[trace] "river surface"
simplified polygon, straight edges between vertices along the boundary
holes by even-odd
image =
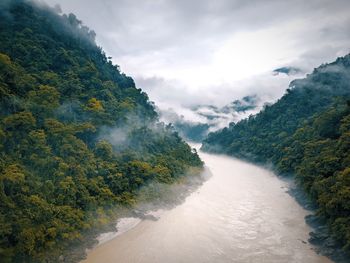
[[[288,182],[283,181],[270,171],[246,162],[220,155],[216,155],[199,152],[200,156],[212,174],[206,182],[186,198],[183,203],[169,210],[159,210],[157,216],[158,220],[143,220],[132,218],[123,218],[118,225],[119,233],[108,233],[100,236],[100,245],[89,251],[88,256],[84,263],[169,263],[233,262],[242,263],[292,263],[327,263],[332,262],[327,258],[315,253],[312,246],[307,241],[311,230],[304,220],[304,216],[308,214],[287,192],[288,188]]]

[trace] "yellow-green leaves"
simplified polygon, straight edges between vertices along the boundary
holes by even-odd
[[[49,114],[60,105],[59,104],[60,93],[53,87],[45,85],[40,85],[37,89],[33,90],[28,93],[28,98],[30,105],[30,107],[35,114],[38,115],[44,115],[44,116]]]
[[[14,183],[18,183],[23,182],[25,178],[25,174],[22,168],[17,164],[12,164],[6,167],[1,175],[0,179]]]
[[[18,112],[20,113],[16,113],[9,116],[4,119],[4,126],[7,131],[27,132],[29,130],[35,126],[36,122],[36,121],[31,112]]]
[[[87,110],[95,112],[98,112],[103,111],[103,107],[102,102],[96,99],[97,98],[92,98],[90,99],[89,99],[86,106]]]

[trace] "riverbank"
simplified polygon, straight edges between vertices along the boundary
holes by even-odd
[[[268,170],[229,157],[199,152],[201,157],[209,168],[213,175],[196,190],[191,193],[180,205],[164,211],[157,220],[144,220],[128,231],[101,245],[90,251],[84,263],[108,262],[140,262],[145,263],[170,262],[269,262],[288,263],[292,262],[325,263],[331,263],[329,259],[316,253],[313,245],[308,242],[310,227],[305,222],[304,217],[310,213],[304,209],[287,193],[289,185]]]
[[[204,169],[192,169],[186,174],[178,178],[173,184],[168,184],[156,182],[152,182],[140,189],[134,198],[134,203],[127,206],[119,205],[108,211],[108,217],[101,218],[102,223],[96,228],[84,233],[80,241],[70,247],[69,251],[59,257],[59,262],[71,263],[75,263],[85,259],[88,252],[129,230],[140,222],[146,220],[156,220],[157,218],[155,211],[159,211],[162,209],[170,209],[180,204],[208,178],[210,177],[210,173]]]
[[[288,192],[305,210],[309,211],[310,214],[305,217],[305,221],[313,230],[309,233],[309,237],[308,241],[315,246],[315,251],[320,254],[325,256],[331,259],[337,263],[350,263],[350,255],[344,252],[336,241],[332,238],[325,220],[321,217],[316,214],[317,208],[314,202],[311,201],[302,189],[293,183],[291,187]]]

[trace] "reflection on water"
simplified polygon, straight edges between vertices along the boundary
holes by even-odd
[[[315,263],[332,262],[326,258],[316,254],[307,240],[310,229],[304,222],[304,217],[307,213],[286,192],[288,185],[279,179],[271,172],[251,164],[227,157],[199,152],[213,176],[194,192],[180,205],[169,210],[163,210],[157,214],[158,220],[144,220],[122,234],[90,251],[87,260],[83,261],[88,263],[97,262],[111,263],[120,262],[211,262],[269,262],[299,262]]]

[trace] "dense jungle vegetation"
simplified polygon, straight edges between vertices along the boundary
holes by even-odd
[[[0,262],[56,262],[65,249],[81,241],[85,231],[108,222],[108,211],[117,204],[132,205],[138,189],[152,180],[169,184],[192,169],[200,169],[203,165],[197,154],[173,131],[172,127],[159,123],[157,114],[146,94],[136,87],[133,79],[122,73],[95,43],[95,33],[80,22],[74,14],[60,15],[58,10],[23,0],[13,0],[0,2],[0,212]]]
[[[203,144],[203,150],[224,153],[255,162],[273,164],[279,174],[294,175],[297,182],[315,202],[318,207],[317,213],[325,219],[333,237],[342,247],[346,251],[350,252],[350,55],[338,59],[332,63],[323,65],[316,69],[304,79],[293,80],[286,94],[273,105],[268,105],[259,113],[237,123],[231,123],[229,127],[217,132],[210,134]]]

